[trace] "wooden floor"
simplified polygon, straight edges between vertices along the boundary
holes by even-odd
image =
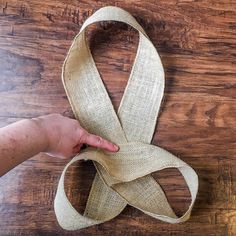
[[[0,235],[159,235],[163,236],[186,235],[196,236],[207,235],[231,236],[236,234],[236,22],[236,0],[214,0],[205,1],[179,0],[141,1],[137,0],[115,1],[70,0],[20,1],[14,0],[0,1],[0,127],[24,118],[28,118],[57,112],[71,117],[72,113],[61,82],[61,66],[73,38],[78,32],[84,20],[97,9],[106,5],[116,5],[122,7],[132,13],[144,28],[156,47],[162,59],[166,75],[165,95],[153,142],[180,157],[194,168],[199,175],[200,185],[198,197],[190,220],[182,224],[172,225],[158,221],[129,206],[116,218],[104,224],[73,232],[68,232],[61,229],[56,220],[53,208],[53,203],[59,177],[66,162],[42,155],[37,155],[19,166],[0,179]],[[113,23],[100,23],[89,30],[88,35],[94,57],[116,110],[123,93],[136,51],[138,40],[137,32],[123,24]],[[72,167],[67,174],[67,194],[75,207],[82,213],[95,172],[92,162],[82,162]],[[190,202],[190,195],[182,178],[176,170],[157,172],[153,175],[162,185],[172,206],[178,214],[184,213]]]

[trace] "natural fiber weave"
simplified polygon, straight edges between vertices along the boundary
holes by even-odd
[[[90,147],[72,159],[65,168],[60,179],[55,200],[55,211],[58,222],[64,229],[71,230],[80,229],[107,221],[118,215],[124,208],[128,204],[159,220],[171,223],[177,223],[185,221],[189,218],[198,190],[198,177],[193,169],[175,156],[161,148],[150,144],[153,134],[164,88],[164,73],[160,58],[155,48],[142,28],[128,12],[116,7],[103,7],[86,20],[79,33],[74,40],[64,63],[62,77],[65,89],[74,113],[82,126],[90,132],[101,136],[119,145],[120,149],[118,153],[111,153]],[[139,33],[139,45],[128,83],[126,88],[117,115],[115,112],[109,97],[98,72],[85,38],[85,30],[87,26],[95,22],[108,20],[124,22],[135,28]],[[64,180],[66,171],[71,164],[81,159],[89,159],[93,161],[97,171],[89,196],[84,214],[79,214],[73,207],[66,196],[64,188]],[[170,206],[162,189],[150,174],[155,171],[171,167],[177,168],[183,176],[190,191],[192,200],[188,210],[181,218],[177,217]]]

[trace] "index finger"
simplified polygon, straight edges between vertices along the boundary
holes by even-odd
[[[86,133],[82,139],[82,142],[92,146],[95,147],[107,150],[107,151],[116,152],[119,150],[119,147],[111,142],[107,140],[102,138],[102,137],[92,134],[88,133]]]

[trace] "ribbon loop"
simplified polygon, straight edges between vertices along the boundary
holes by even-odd
[[[62,79],[69,100],[75,115],[84,128],[116,143],[121,147],[118,153],[112,153],[90,148],[73,158],[67,165],[63,171],[60,179],[54,204],[56,216],[59,223],[64,229],[73,230],[84,228],[110,220],[120,213],[127,204],[134,206],[150,216],[169,223],[177,223],[185,221],[189,218],[198,190],[198,177],[194,170],[184,162],[164,149],[150,144],[153,134],[164,90],[164,70],[159,55],[143,29],[129,13],[117,7],[103,7],[86,20],[79,33],[74,40],[63,65]],[[135,60],[117,115],[114,109],[98,72],[85,38],[85,30],[90,24],[105,20],[120,21],[129,24],[139,32],[139,44]],[[64,179],[67,168],[75,162],[84,159],[88,159],[93,161],[97,171],[89,196],[84,214],[79,214],[73,207],[66,196],[64,188]],[[151,173],[166,168],[177,168],[183,176],[190,191],[192,200],[188,210],[182,217],[178,218],[173,211],[167,200],[165,194],[157,182],[152,178]]]

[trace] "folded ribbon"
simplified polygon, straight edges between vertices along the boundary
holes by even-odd
[[[85,21],[79,33],[74,40],[63,65],[62,78],[66,92],[76,118],[80,121],[81,125],[90,132],[101,136],[119,145],[120,149],[116,154],[92,148],[87,149],[73,158],[65,167],[60,178],[54,204],[55,211],[57,219],[62,228],[69,230],[74,230],[83,228],[108,221],[118,215],[124,208],[128,204],[159,220],[171,223],[179,223],[185,221],[189,218],[198,190],[198,176],[190,166],[164,149],[150,144],[155,127],[157,117],[164,91],[164,73],[161,61],[155,48],[142,28],[130,14],[120,8],[108,6],[100,9]],[[85,30],[90,24],[101,21],[117,21],[129,24],[139,32],[139,43],[137,53],[126,88],[117,113],[115,112],[109,97],[98,72],[85,37]],[[69,166],[75,162],[84,159],[92,160],[97,170],[83,215],[79,214],[70,203],[65,193],[64,186],[65,174]],[[192,198],[190,206],[184,215],[178,218],[173,211],[166,198],[165,194],[160,186],[150,174],[166,168],[178,168],[185,180]]]

